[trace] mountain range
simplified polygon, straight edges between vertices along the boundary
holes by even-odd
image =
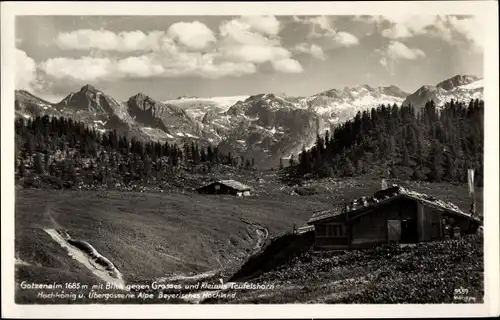
[[[330,129],[337,124],[352,118],[359,111],[367,110],[380,105],[413,105],[418,113],[428,100],[433,100],[439,108],[452,99],[464,101],[483,98],[483,79],[468,75],[458,75],[434,85],[424,85],[413,93],[407,93],[395,86],[375,87],[364,85],[329,90],[306,97],[294,97],[280,96],[270,93],[247,96],[200,98],[196,97],[180,97],[173,100],[159,101],[142,93],[135,94],[126,101],[120,102],[90,85],[83,86],[78,92],[71,93],[58,103],[51,103],[36,96],[25,90],[15,90],[15,109],[16,117],[31,117],[42,115],[69,117],[87,124],[102,132],[115,130],[119,133],[138,138],[180,144],[195,140],[198,144],[218,146],[222,151],[255,158],[257,163],[275,166],[280,158],[286,158],[299,153],[304,146],[308,148],[314,144],[316,135]]]

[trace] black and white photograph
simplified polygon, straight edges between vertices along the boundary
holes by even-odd
[[[2,102],[2,200],[12,201],[2,208],[2,280],[11,281],[10,302],[16,308],[31,306],[54,308],[63,305],[85,308],[105,306],[162,306],[164,312],[178,305],[247,305],[340,306],[344,305],[449,307],[450,314],[471,306],[471,314],[498,315],[498,254],[498,158],[498,27],[498,14],[491,1],[446,1],[447,6],[428,3],[372,2],[373,11],[361,10],[362,2],[341,6],[291,11],[301,3],[274,3],[275,12],[260,5],[235,3],[217,12],[212,3],[173,6],[126,9],[126,3],[107,3],[107,10],[85,7],[93,4],[82,2],[72,11],[47,7],[38,13],[25,2],[26,15],[2,4],[2,71]],[[4,276],[6,258],[12,272]]]

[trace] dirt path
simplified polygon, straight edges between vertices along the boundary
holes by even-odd
[[[53,229],[43,229],[48,235],[62,247],[67,250],[69,255],[89,269],[94,275],[106,282],[113,283],[118,288],[122,288],[126,285],[122,275],[119,271],[108,259],[103,256],[93,247],[89,243],[72,239],[66,232]],[[78,246],[74,244],[79,244]]]

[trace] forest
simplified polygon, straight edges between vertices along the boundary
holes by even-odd
[[[460,183],[467,181],[467,168],[475,169],[475,181],[481,187],[483,183],[483,154],[484,100],[472,100],[468,103],[453,100],[445,104],[439,111],[433,101],[427,102],[420,112],[416,113],[413,106],[382,105],[368,111],[360,112],[352,119],[335,128],[332,133],[328,132],[323,136],[318,134],[315,146],[308,150],[303,148],[297,163],[287,169],[299,176],[317,178],[333,176],[359,176],[367,174],[374,174],[385,177],[435,182],[445,181]]]
[[[468,103],[452,100],[439,110],[431,100],[417,113],[413,106],[383,105],[358,113],[355,117],[323,135],[318,134],[315,145],[307,151],[304,147],[297,160],[291,158],[286,169],[281,160],[280,173],[297,179],[314,179],[334,176],[339,177],[371,176],[435,182],[463,183],[467,181],[467,169],[474,168],[477,186],[483,185],[483,154],[484,100],[473,100]],[[70,118],[41,116],[29,119],[19,118],[15,120],[15,154],[16,178],[23,181],[25,187],[31,186],[34,180],[43,178],[55,188],[72,188],[79,184],[108,186],[137,184],[160,183],[182,170],[194,173],[209,173],[224,165],[239,170],[256,170],[254,160],[220,152],[217,147],[201,147],[192,142],[181,145],[140,140],[121,135],[114,131],[102,133]]]
[[[79,185],[104,185],[108,186],[153,183],[160,183],[175,174],[180,170],[187,170],[193,173],[208,173],[222,165],[244,170],[253,170],[255,160],[221,153],[217,147],[201,148],[194,142],[181,145],[156,142],[148,142],[118,134],[114,131],[102,133],[70,118],[41,116],[30,119],[18,118],[15,122],[15,154],[16,178],[24,181],[24,186],[29,187],[42,177],[46,185],[58,188],[71,188]]]

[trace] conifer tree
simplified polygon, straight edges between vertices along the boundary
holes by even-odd
[[[35,172],[38,174],[42,174],[44,173],[44,169],[41,155],[39,154],[41,153],[37,153],[34,160]]]

